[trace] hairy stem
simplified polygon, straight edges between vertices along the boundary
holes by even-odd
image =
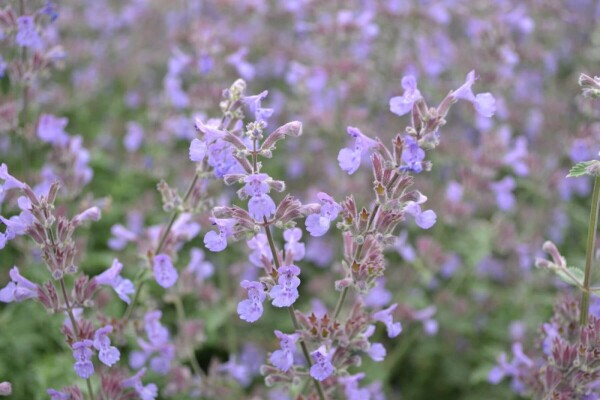
[[[276,268],[279,269],[280,265],[278,255],[269,225],[266,218],[264,216],[265,230],[270,248]],[[306,344],[301,337],[299,341],[303,353],[306,360],[310,369],[312,365],[312,361],[309,353]],[[295,330],[300,330],[300,326],[296,318],[295,314],[295,310],[293,306],[286,307],[287,308]],[[314,383],[318,393],[320,399],[325,400],[325,395],[322,388],[321,383],[317,380],[313,378]]]
[[[580,306],[580,317],[579,324],[581,328],[587,324],[589,312],[590,294],[590,287],[592,264],[595,251],[596,233],[598,221],[598,213],[600,206],[600,177],[595,177],[594,184],[588,230],[587,246],[586,251],[586,259],[584,277],[583,288]]]

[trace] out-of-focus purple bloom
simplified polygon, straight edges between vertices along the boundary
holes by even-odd
[[[261,221],[265,218],[269,218],[275,213],[276,209],[276,205],[272,199],[269,195],[264,194],[262,195],[258,195],[251,197],[248,203],[248,210],[251,217],[258,221]]]
[[[101,210],[97,206],[93,206],[76,215],[73,219],[74,225],[79,225],[86,221],[98,221],[101,217]]]
[[[47,14],[50,18],[50,22],[52,23],[53,22],[57,19],[59,15],[57,11],[57,7],[55,3],[51,0],[47,0],[44,5],[41,11],[43,14]]]
[[[4,180],[3,192],[5,192],[11,189],[17,188],[21,189],[25,187],[24,183],[18,180],[8,173],[8,166],[3,162],[0,166],[0,179]]]
[[[215,252],[219,252],[223,250],[227,247],[227,238],[233,234],[232,229],[236,223],[236,219],[227,219],[211,218],[212,223],[217,226],[220,232],[210,231],[205,235],[204,239],[204,243],[207,248],[211,251]]]
[[[281,349],[274,351],[271,355],[269,359],[272,364],[280,370],[286,373],[293,364],[295,349],[297,340],[300,338],[300,335],[296,333],[288,335],[283,333],[278,330],[273,331],[280,340]]]
[[[245,47],[241,47],[237,52],[230,55],[226,58],[227,63],[235,67],[239,75],[244,79],[248,81],[252,81],[254,77],[255,73],[255,68],[250,63],[245,60],[246,55],[248,54],[248,49]]]
[[[94,371],[94,366],[91,360],[93,353],[91,349],[93,342],[87,339],[86,340],[80,341],[73,343],[72,347],[73,351],[73,356],[76,361],[74,365],[74,370],[81,378],[86,379],[93,375]]]
[[[98,350],[98,356],[101,362],[110,367],[114,364],[119,361],[120,357],[120,352],[115,346],[111,346],[111,342],[109,336],[107,335],[113,331],[112,325],[106,325],[95,332],[93,345],[96,350]]]
[[[511,166],[516,174],[519,176],[525,176],[529,174],[529,168],[526,162],[526,159],[528,155],[527,146],[527,140],[523,135],[515,139],[514,147],[508,151],[505,155],[503,160],[505,164]]]
[[[508,211],[514,208],[516,201],[513,191],[516,187],[516,183],[513,177],[507,176],[501,180],[490,184],[490,189],[494,192],[496,199],[497,204],[500,210],[504,211]]]
[[[14,266],[9,273],[11,280],[4,288],[0,290],[0,301],[5,303],[16,302],[20,302],[27,299],[33,298],[37,298],[37,286],[32,282],[20,275],[18,267]]]
[[[144,135],[144,131],[141,125],[136,122],[131,121],[127,123],[126,128],[127,132],[123,140],[124,147],[129,153],[133,153],[137,151],[141,146],[143,142]]]
[[[157,254],[154,258],[153,269],[156,280],[158,284],[164,288],[168,288],[172,286],[177,281],[178,277],[178,273],[173,265],[170,257],[166,254]]]
[[[484,117],[490,118],[496,113],[496,101],[492,94],[488,92],[475,95],[472,90],[472,86],[476,79],[474,69],[467,74],[465,83],[451,94],[454,98],[466,100],[472,102],[477,112]]]
[[[252,376],[249,370],[248,366],[238,361],[237,355],[232,355],[229,361],[219,366],[218,371],[225,372],[239,383],[244,387],[249,386],[252,381]]]
[[[271,108],[263,108],[261,104],[262,100],[268,95],[268,91],[266,90],[261,93],[257,95],[243,97],[242,100],[249,108],[251,112],[255,115],[255,121],[267,123],[267,119],[273,114],[274,110]]]
[[[433,317],[437,311],[437,308],[433,305],[430,306],[418,311],[415,311],[412,315],[413,319],[419,321],[423,322],[423,327],[426,335],[431,336],[437,334],[439,326],[437,321]]]
[[[380,277],[375,280],[375,285],[364,298],[365,305],[369,307],[376,308],[384,307],[386,305],[392,300],[392,293],[385,288],[385,277]]]
[[[269,260],[272,260],[272,254],[269,247],[267,236],[261,233],[256,235],[251,239],[247,241],[248,247],[253,250],[249,257],[250,262],[254,265],[258,267],[263,267],[262,258],[265,257]]]
[[[389,338],[393,338],[399,335],[402,331],[402,326],[400,322],[394,322],[392,314],[397,307],[396,303],[385,309],[377,312],[372,315],[373,320],[382,322],[386,325],[387,333]]]
[[[263,315],[263,306],[262,304],[266,297],[262,284],[256,281],[252,282],[247,280],[243,280],[240,285],[240,286],[248,290],[248,299],[242,301],[238,304],[237,309],[238,314],[241,319],[251,323],[256,321]]]
[[[424,229],[428,229],[432,227],[436,222],[437,216],[433,210],[422,211],[420,204],[423,204],[427,200],[427,196],[421,195],[417,201],[411,201],[407,202],[404,208],[404,212],[414,217],[415,218],[415,222],[420,228]]]
[[[64,130],[68,123],[68,117],[60,118],[50,114],[42,114],[39,120],[37,130],[37,136],[43,141],[58,146],[62,147],[66,146],[69,140],[69,136]]]
[[[328,230],[332,221],[336,219],[342,208],[331,196],[323,192],[319,192],[317,195],[321,203],[321,210],[319,214],[312,214],[307,217],[305,223],[307,231],[314,237],[323,236]]]
[[[4,60],[2,56],[0,54],[0,78],[4,77],[6,69],[8,65]],[[0,41],[2,36],[0,32]]]
[[[144,317],[144,325],[146,333],[149,339],[153,344],[157,344],[167,342],[169,339],[169,333],[167,329],[160,322],[162,315],[161,311],[156,310],[146,313]]]
[[[128,242],[137,240],[137,235],[122,225],[121,224],[117,224],[112,226],[111,231],[112,236],[108,242],[108,247],[114,250],[122,250],[126,246]]]
[[[590,149],[592,147],[588,141],[584,139],[576,138],[578,139],[573,140],[569,153],[570,158],[573,163],[577,163],[590,160],[595,158],[594,152]]]
[[[445,196],[446,200],[453,203],[457,203],[461,201],[463,197],[464,191],[464,190],[463,186],[459,183],[455,181],[450,181],[452,182],[449,182],[447,187]]]
[[[311,355],[315,363],[311,366],[310,371],[310,376],[319,381],[323,381],[328,377],[334,372],[334,368],[331,363],[330,354],[327,354],[325,347],[321,346],[320,348],[315,351],[311,353]]]
[[[208,148],[205,142],[196,138],[191,141],[189,151],[189,157],[191,161],[195,162],[199,162],[203,161],[206,156]]]
[[[129,304],[130,300],[129,296],[135,292],[135,287],[131,280],[123,278],[120,274],[124,265],[117,260],[119,259],[114,259],[110,268],[94,278],[97,283],[101,285],[107,285],[113,287],[120,299]]]
[[[369,400],[371,396],[367,388],[359,388],[358,382],[365,377],[365,373],[358,373],[358,374],[340,377],[338,380],[344,387],[344,392],[346,400]]]
[[[175,347],[169,340],[169,331],[159,322],[162,314],[159,310],[148,312],[144,317],[144,327],[149,343],[138,337],[138,343],[143,351],[135,351],[130,354],[129,364],[133,368],[141,368],[150,358],[150,368],[154,371],[160,374],[167,374],[171,368],[171,363],[175,356]]]
[[[370,358],[377,362],[380,362],[384,360],[387,352],[384,346],[380,343],[370,343],[367,352]],[[374,334],[375,330],[375,325],[369,325],[363,334],[366,339],[368,339]]]
[[[404,144],[402,152],[402,162],[405,164],[400,167],[400,170],[405,171],[411,171],[415,173],[420,173],[423,169],[423,161],[425,157],[425,151],[419,147],[418,142],[411,136],[404,136]]]
[[[300,283],[298,276],[301,273],[300,268],[294,265],[287,266],[283,266],[278,269],[279,276],[278,279],[278,284],[272,287],[269,293],[270,297],[273,299],[272,304],[277,307],[289,307],[295,302],[299,295],[299,294],[297,289]]]
[[[354,146],[353,148],[345,148],[341,149],[338,155],[338,162],[341,169],[351,174],[357,171],[360,165],[363,155],[373,148],[377,146],[377,142],[363,134],[358,128],[352,127],[347,127],[347,134],[355,139]]]
[[[17,18],[18,32],[17,30],[16,40],[17,44],[22,47],[27,47],[36,50],[42,48],[42,41],[36,29],[35,20],[33,16],[24,15]]]
[[[51,388],[47,390],[47,394],[50,395],[50,399],[53,400],[71,400],[73,396],[69,393],[61,391],[57,391],[57,390]]]
[[[391,112],[399,116],[403,116],[411,111],[415,102],[419,101],[422,97],[420,92],[417,87],[416,79],[413,75],[403,76],[401,84],[404,90],[404,95],[391,98],[389,102]]]
[[[306,251],[304,243],[301,243],[300,241],[302,237],[302,230],[298,228],[292,228],[284,231],[283,236],[286,243],[284,247],[286,251],[293,253],[293,261],[299,261],[303,259]]]
[[[181,79],[177,76],[171,75],[166,75],[163,82],[165,92],[172,106],[178,109],[183,109],[189,105],[189,96],[185,92],[182,87],[182,83]]]
[[[126,388],[133,387],[142,400],[155,400],[158,396],[158,389],[156,385],[152,383],[144,386],[140,378],[146,373],[146,368],[143,368],[139,371],[133,376],[127,379],[122,381],[122,386]]]
[[[195,247],[190,250],[190,261],[186,269],[196,276],[196,280],[200,282],[205,280],[212,276],[214,272],[214,268],[213,264],[206,260],[204,252],[200,249]]]

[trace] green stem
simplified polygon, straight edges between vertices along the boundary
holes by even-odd
[[[590,297],[590,287],[592,264],[595,251],[596,233],[598,221],[598,212],[600,205],[600,177],[595,177],[589,223],[586,253],[586,260],[580,308],[580,317],[579,324],[581,328],[586,325],[588,320]]]
[[[269,225],[266,218],[264,216],[265,230],[270,248],[276,268],[279,269],[280,265],[278,255]],[[312,366],[312,361],[305,342],[301,337],[300,341],[300,345],[304,356],[308,364],[309,368]],[[298,332],[301,328],[296,318],[295,314],[295,310],[293,306],[286,307],[287,308],[295,330]],[[317,390],[320,399],[325,400],[326,398],[321,385],[320,381],[313,378],[313,381]]]
[[[180,333],[182,330],[186,319],[185,310],[180,296],[176,296],[174,299],[174,303],[176,308],[178,328]],[[193,372],[200,378],[204,377],[203,372],[196,358],[195,353],[193,346],[188,349],[189,351],[188,357],[189,357]]]

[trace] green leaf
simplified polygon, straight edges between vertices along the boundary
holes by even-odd
[[[580,162],[572,167],[567,176],[568,177],[578,177],[590,174],[588,168],[589,167],[593,164],[597,162],[596,160],[592,160],[590,161]]]
[[[5,71],[4,77],[0,78],[0,89],[3,94],[7,94],[9,92],[10,88],[10,78],[8,74],[9,73]]]

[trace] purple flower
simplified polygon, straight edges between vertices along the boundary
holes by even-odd
[[[158,389],[156,385],[152,383],[145,386],[142,383],[141,378],[145,373],[147,369],[143,368],[139,371],[133,376],[127,379],[122,381],[122,386],[126,388],[133,387],[142,400],[155,400],[158,396]]]
[[[342,208],[339,204],[335,202],[333,198],[324,192],[319,192],[317,195],[322,204],[320,214],[312,214],[307,217],[305,223],[307,231],[314,237],[323,236],[328,230],[330,226],[330,222],[336,219]]]
[[[196,281],[201,282],[214,274],[214,268],[213,264],[205,260],[205,256],[203,251],[198,248],[192,248],[190,251],[190,261],[187,267],[187,270],[196,276]]]
[[[365,373],[359,373],[354,375],[339,377],[339,381],[344,387],[344,392],[347,400],[368,400],[371,398],[369,390],[366,388],[358,388],[358,382],[365,377]]]
[[[397,307],[397,302],[386,309],[377,312],[372,315],[373,320],[382,322],[386,325],[388,337],[393,338],[399,335],[402,331],[402,326],[400,322],[393,322],[393,318],[392,313]]]
[[[300,268],[294,265],[280,267],[278,270],[279,275],[278,280],[278,284],[273,286],[270,291],[269,294],[273,300],[272,305],[276,307],[288,307],[292,305],[299,296],[298,290],[297,289],[300,283],[298,276],[300,273]]]
[[[428,229],[432,227],[436,222],[437,216],[433,210],[422,211],[420,204],[423,204],[427,199],[427,197],[421,194],[420,197],[417,201],[411,201],[407,202],[404,208],[404,212],[414,217],[415,218],[415,222],[420,228],[424,229]]]
[[[352,127],[347,127],[347,134],[355,139],[354,147],[341,149],[338,155],[338,162],[341,169],[351,174],[357,171],[360,165],[362,158],[362,156],[372,149],[377,146],[377,142],[363,134],[358,128]]]
[[[385,347],[380,343],[370,343],[367,352],[370,358],[377,362],[380,362],[384,360],[387,353]],[[375,330],[375,325],[369,325],[366,330],[363,334],[366,339],[370,338],[374,334]]]
[[[58,146],[62,147],[66,146],[69,140],[69,136],[64,130],[68,123],[68,118],[59,118],[49,114],[43,114],[40,118],[38,125],[37,132],[38,137],[43,141]]]
[[[364,298],[365,305],[369,307],[376,308],[384,307],[386,305],[392,300],[392,293],[385,288],[385,277],[380,277],[375,280],[375,285]]]
[[[170,256],[166,254],[157,254],[154,258],[154,263],[153,267],[155,278],[158,284],[164,288],[168,288],[174,285],[178,278],[178,272],[174,267],[171,260]]]
[[[265,194],[266,195],[260,195],[254,196],[249,200],[248,205],[248,210],[251,217],[258,221],[262,221],[264,218],[268,218],[272,216],[276,210],[276,205],[270,196]]]
[[[189,151],[189,157],[191,161],[195,162],[199,162],[203,161],[207,154],[208,148],[205,142],[196,138],[191,141]]]
[[[291,335],[285,334],[278,330],[273,331],[280,340],[281,349],[274,351],[271,355],[269,359],[270,361],[275,367],[284,372],[287,372],[292,365],[293,365],[296,343],[300,336],[298,333],[290,334]]]
[[[73,222],[76,226],[86,221],[97,221],[100,219],[101,215],[101,211],[98,207],[94,206],[89,208],[78,214],[73,218]]]
[[[501,180],[490,184],[490,189],[494,192],[496,199],[497,204],[499,209],[503,211],[508,211],[515,207],[516,200],[513,191],[516,187],[516,183],[513,177],[507,176]]]
[[[28,47],[36,50],[42,47],[42,41],[36,29],[35,21],[33,16],[28,16],[24,15],[17,18],[18,31],[16,37],[16,41],[19,46],[24,47]]]
[[[247,289],[248,299],[242,301],[238,304],[237,309],[240,319],[244,320],[251,323],[256,321],[263,315],[263,307],[262,302],[267,298],[262,285],[260,282],[243,280],[240,285],[243,288]]]
[[[3,192],[5,192],[11,189],[18,188],[20,189],[25,188],[25,184],[12,176],[8,172],[8,166],[3,162],[0,166],[0,179],[4,180]]]
[[[113,287],[119,298],[128,304],[130,303],[129,295],[133,294],[135,290],[134,286],[131,280],[121,277],[120,274],[123,267],[123,264],[118,261],[118,259],[114,259],[110,268],[94,278],[97,283],[101,285],[107,285]]]
[[[33,298],[37,298],[37,286],[32,282],[20,275],[18,267],[14,266],[9,273],[11,280],[4,288],[0,290],[0,302],[8,303],[13,302],[20,302],[27,299]]]
[[[455,91],[454,90],[451,94],[454,98],[466,100],[472,102],[477,112],[484,117],[490,118],[495,114],[496,108],[496,101],[492,94],[488,92],[475,95],[472,90],[472,86],[477,78],[475,76],[475,71],[471,70],[467,75],[465,83]]]
[[[270,187],[268,183],[271,179],[268,174],[260,173],[250,174],[244,178],[245,186],[240,192],[240,194],[242,199],[248,196],[258,196],[266,194],[270,192]]]
[[[108,244],[109,248],[116,250],[122,250],[126,246],[128,242],[137,240],[137,235],[133,232],[124,226],[120,224],[116,224],[111,227],[111,234],[114,236],[109,239]]]
[[[272,260],[272,254],[269,247],[267,235],[261,233],[256,235],[251,239],[247,241],[248,247],[253,250],[249,257],[250,262],[254,265],[258,267],[263,267],[262,260],[264,256],[267,260]]]
[[[169,332],[160,322],[162,315],[161,311],[156,310],[146,313],[144,317],[144,325],[147,336],[151,343],[156,344],[161,344],[169,341]]]
[[[50,395],[50,399],[53,400],[70,400],[73,398],[71,394],[70,393],[58,391],[54,389],[51,388],[47,390],[47,394]]]
[[[119,361],[120,357],[120,352],[115,346],[111,346],[111,342],[109,336],[107,335],[113,331],[112,325],[107,325],[103,327],[98,329],[95,333],[93,345],[95,349],[99,352],[98,356],[101,362],[110,367],[114,364]]]
[[[528,155],[527,146],[527,139],[523,136],[519,136],[521,137],[516,138],[513,149],[509,150],[505,155],[503,160],[506,165],[510,165],[513,169],[515,173],[520,176],[525,176],[529,174],[529,168],[526,161]]]
[[[423,170],[422,164],[425,157],[425,151],[419,147],[418,142],[411,136],[404,136],[404,146],[402,150],[402,161],[405,165],[401,166],[399,170],[406,171],[411,171],[415,173],[419,173]]]
[[[238,74],[245,80],[250,81],[254,78],[255,72],[254,66],[245,60],[248,50],[246,47],[242,47],[236,52],[232,54],[226,58],[226,62],[236,68]]]
[[[125,136],[123,140],[124,147],[129,153],[133,153],[137,151],[141,146],[143,142],[144,134],[143,128],[139,123],[135,122],[128,122],[126,126],[127,131]]]
[[[334,372],[334,368],[332,364],[331,365],[330,355],[328,355],[324,346],[321,346],[320,348],[310,354],[315,362],[310,369],[310,376],[319,381],[323,381],[328,377]]]
[[[287,252],[291,252],[293,256],[292,259],[295,261],[299,261],[303,259],[305,255],[305,244],[300,242],[302,235],[302,230],[298,228],[292,228],[284,231],[283,236],[286,242],[284,247]]]
[[[264,122],[266,126],[267,119],[272,115],[274,110],[271,108],[263,108],[261,105],[262,100],[268,95],[268,91],[266,90],[261,93],[257,95],[251,96],[246,96],[242,98],[242,101],[249,107],[251,111],[255,116],[255,120],[259,122]]]
[[[76,361],[74,365],[74,370],[81,378],[86,379],[93,375],[94,371],[94,366],[91,361],[91,357],[93,353],[91,349],[93,342],[87,339],[86,340],[75,342],[72,346],[73,352],[73,356]]]
[[[236,219],[221,219],[212,217],[211,219],[212,223],[218,227],[219,233],[214,231],[210,231],[205,235],[204,239],[204,243],[207,248],[211,251],[215,252],[219,252],[223,250],[227,247],[227,238],[233,234],[232,228],[236,223]]]
[[[401,84],[404,90],[404,95],[391,98],[389,102],[391,112],[399,116],[403,116],[411,111],[415,102],[419,101],[422,97],[420,92],[417,87],[417,83],[415,77],[411,75],[409,75],[402,78]]]

